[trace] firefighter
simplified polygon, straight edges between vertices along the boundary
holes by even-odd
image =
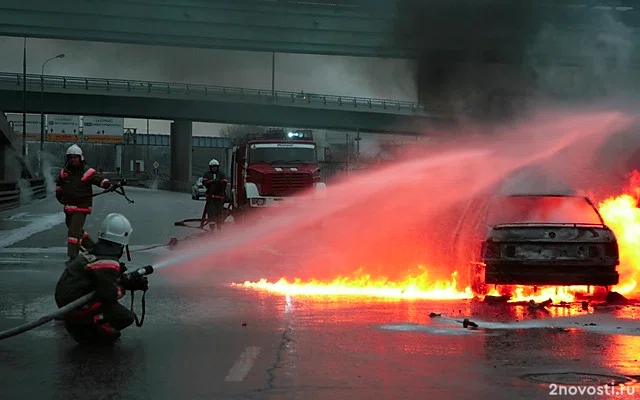
[[[135,287],[124,287],[120,277],[126,270],[125,264],[119,261],[129,243],[130,237],[133,231],[129,220],[121,214],[111,213],[105,217],[98,233],[98,240],[89,251],[82,250],[77,257],[67,264],[56,285],[55,294],[56,305],[60,308],[93,291],[95,293],[92,299],[84,306],[67,314],[63,317],[65,328],[79,344],[109,344],[115,342],[121,335],[121,331],[131,325],[135,320],[135,314],[119,303],[126,290],[148,290],[148,279],[144,277],[135,283]]]
[[[224,205],[226,198],[226,191],[227,179],[224,173],[219,170],[219,161],[213,158],[209,163],[209,171],[205,173],[202,180],[203,184],[207,190],[205,194],[206,201],[205,208],[207,215],[207,221],[209,224],[211,230],[213,230],[212,223],[215,223],[217,229],[220,230],[223,220]]]
[[[81,245],[87,249],[93,247],[93,242],[89,237],[88,233],[84,231],[84,226],[87,216],[92,210],[92,185],[104,188],[110,188],[110,181],[94,169],[89,167],[86,163],[81,148],[75,144],[66,149],[66,162],[56,181],[56,199],[63,205],[66,216],[66,225],[68,230],[67,253],[70,261],[77,256]]]

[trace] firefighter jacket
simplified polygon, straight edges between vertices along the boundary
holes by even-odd
[[[98,241],[91,253],[81,252],[78,256],[67,263],[66,267],[56,285],[55,298],[58,307],[62,307],[91,292],[95,292],[92,302],[96,308],[104,304],[115,303],[124,296],[125,291],[119,282],[123,271],[119,259],[122,250],[111,251],[112,254],[93,254],[106,244]]]
[[[93,192],[92,185],[104,188],[108,188],[110,181],[94,169],[89,167],[83,162],[79,168],[66,167],[61,170],[56,182],[56,198],[64,207],[64,212],[76,212],[90,214],[93,200],[92,197]]]
[[[209,171],[204,174],[202,181],[203,184],[207,190],[205,195],[207,199],[211,198],[224,199],[226,198],[226,191],[227,179],[224,173],[219,171],[215,173]]]

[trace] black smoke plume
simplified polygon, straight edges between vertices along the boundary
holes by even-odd
[[[461,116],[492,121],[518,115],[525,111],[533,100],[553,96],[579,101],[611,93],[612,87],[604,81],[610,81],[611,63],[603,69],[602,58],[624,60],[624,44],[630,42],[629,31],[609,13],[588,8],[569,8],[557,3],[553,5],[534,0],[503,1],[497,0],[399,0],[397,10],[398,15],[395,32],[397,46],[406,50],[408,56],[417,60],[416,79],[420,101]],[[567,78],[558,79],[559,66]]]

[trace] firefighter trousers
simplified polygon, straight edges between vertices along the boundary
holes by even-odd
[[[67,250],[67,254],[70,259],[74,258],[78,255],[81,244],[86,249],[90,249],[94,244],[93,240],[90,238],[88,233],[84,231],[84,226],[87,216],[85,213],[71,212],[67,212],[65,221],[68,231]]]
[[[207,199],[206,206],[207,220],[209,224],[214,223],[219,231],[221,229],[223,212],[224,210],[224,198],[211,198]],[[209,229],[214,229],[210,224]]]
[[[81,344],[109,344],[115,342],[121,335],[121,331],[131,325],[135,322],[135,316],[133,312],[117,302],[106,304],[93,303],[86,306],[89,310],[93,309],[89,315],[71,315],[65,319],[65,328],[73,338],[77,342]],[[83,309],[79,309],[77,314],[82,314]]]

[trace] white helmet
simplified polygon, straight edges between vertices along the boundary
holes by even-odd
[[[80,156],[81,160],[84,160],[83,153],[81,149],[78,145],[74,144],[73,143],[66,151],[66,156],[68,156],[75,155]]]
[[[211,159],[209,163],[210,168],[212,166],[218,166],[220,165],[217,159]]]
[[[128,245],[130,237],[133,231],[132,227],[128,219],[121,214],[117,213],[110,213],[104,219],[98,232],[98,238],[104,240],[126,246]]]

